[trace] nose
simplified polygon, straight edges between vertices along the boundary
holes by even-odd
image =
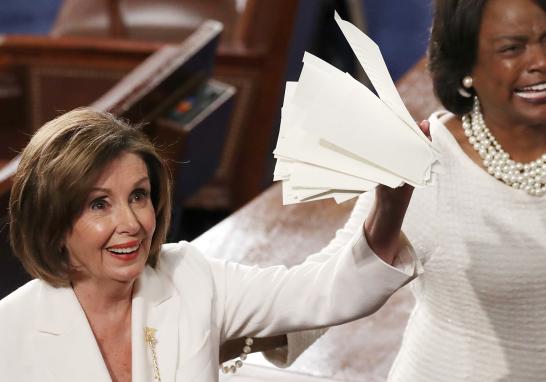
[[[529,71],[534,72],[538,71],[546,73],[546,44],[543,43],[533,44],[530,50],[530,60]]]
[[[137,216],[129,204],[122,205],[124,206],[119,206],[118,210],[116,214],[116,229],[118,233],[123,234],[130,235],[134,235],[138,233],[140,229],[140,223]]]

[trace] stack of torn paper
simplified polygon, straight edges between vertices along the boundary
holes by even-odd
[[[422,132],[405,107],[389,74],[378,47],[373,41],[352,24],[342,20],[336,12],[335,19],[371,81],[379,97],[348,74],[308,53],[303,58],[304,65],[298,82],[287,82],[286,87],[279,136],[274,153],[277,160],[273,180],[283,180],[283,204],[289,204],[331,198],[340,203],[382,184],[395,188],[405,183],[418,187],[430,184],[432,167],[436,159],[436,153],[428,139]]]

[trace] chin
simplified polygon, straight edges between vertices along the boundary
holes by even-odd
[[[528,113],[528,114],[524,116],[526,124],[532,126],[541,126],[546,129],[546,110],[545,112],[539,113],[532,113],[534,114]]]
[[[139,276],[143,273],[144,267],[141,268],[137,269],[125,270],[121,272],[114,272],[116,273],[110,275],[111,279],[121,283],[131,283],[137,280]]]
[[[146,264],[144,259],[143,261],[139,261],[132,264],[119,267],[120,266],[111,269],[110,276],[111,279],[121,282],[126,283],[135,281],[143,272],[145,268]]]
[[[546,102],[530,101],[531,100],[520,99],[518,102],[519,106],[517,112],[519,115],[520,119],[524,121],[524,123],[534,125],[546,124]]]

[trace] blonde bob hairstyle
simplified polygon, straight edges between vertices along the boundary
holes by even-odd
[[[10,223],[10,240],[13,251],[29,274],[54,286],[66,286],[70,284],[70,266],[67,252],[63,246],[64,239],[81,213],[90,191],[105,167],[122,153],[127,152],[139,155],[147,165],[151,186],[151,199],[155,212],[156,226],[147,263],[153,267],[157,264],[161,245],[165,242],[171,215],[170,173],[166,165],[152,144],[140,130],[109,114],[88,109],[75,109],[47,123],[36,132],[22,153],[21,160],[14,179],[9,205]]]

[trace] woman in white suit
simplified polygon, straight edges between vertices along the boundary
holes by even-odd
[[[8,381],[214,381],[218,378],[218,351],[221,344],[232,338],[269,336],[296,330],[339,324],[372,313],[395,291],[414,277],[414,258],[402,261],[412,248],[401,238],[400,227],[412,191],[407,187],[395,191],[381,189],[364,231],[360,229],[349,244],[328,250],[329,259],[323,262],[310,261],[289,270],[281,266],[261,269],[206,258],[188,243],[164,244],[170,213],[170,193],[167,167],[141,132],[108,114],[81,109],[65,114],[43,126],[33,137],[23,152],[12,190],[10,206],[12,248],[26,269],[35,279],[0,301],[0,376]],[[407,270],[390,265],[397,261]],[[240,367],[240,360],[232,368]]]

